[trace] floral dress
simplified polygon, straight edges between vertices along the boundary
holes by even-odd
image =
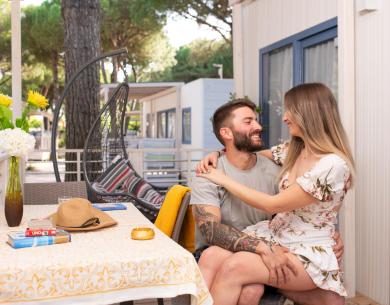
[[[246,228],[244,232],[270,242],[274,242],[286,247],[301,260],[307,272],[317,286],[323,289],[333,291],[342,296],[347,296],[343,285],[342,274],[336,257],[332,249],[334,242],[332,238],[337,220],[337,212],[351,183],[351,174],[346,162],[336,154],[328,154],[323,157],[308,171],[295,180],[304,191],[312,195],[315,199],[312,204],[292,211],[279,213],[270,221],[263,221]],[[288,144],[282,144],[272,148],[273,158],[276,163],[281,164],[285,158]],[[281,192],[292,183],[288,181],[289,172],[282,177],[279,186]]]

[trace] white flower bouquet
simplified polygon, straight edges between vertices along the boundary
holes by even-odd
[[[31,135],[22,130],[23,129],[17,128],[12,129],[8,129],[0,130],[0,151],[4,151],[6,153],[10,156],[18,157],[23,158],[27,158],[28,152],[33,150],[35,145],[35,138]]]

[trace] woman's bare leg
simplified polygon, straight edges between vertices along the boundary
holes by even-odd
[[[263,262],[261,257],[257,254],[246,252],[238,252],[226,259],[214,279],[211,289],[211,293],[215,305],[221,304],[226,305],[233,305],[237,304],[243,286],[250,284],[269,284],[269,271]],[[297,291],[303,291],[317,288],[306,272],[302,264],[293,254],[287,253],[288,257],[297,269],[297,275],[290,274],[290,281],[278,287],[278,288]]]

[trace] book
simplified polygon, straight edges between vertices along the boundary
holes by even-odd
[[[40,236],[55,236],[56,234],[56,230],[55,228],[47,229],[41,229],[27,228],[25,232],[25,236],[27,237]]]
[[[119,210],[127,210],[127,208],[124,204],[120,203],[94,203],[96,204],[92,204],[94,208],[98,209],[102,211]]]
[[[7,243],[14,248],[22,248],[49,245],[62,243],[66,243],[71,241],[71,234],[63,230],[57,230],[57,234],[54,236],[42,236],[26,237],[25,232],[21,231],[15,232],[10,232],[8,235],[8,239]]]
[[[29,220],[28,224],[28,228],[31,229],[52,229],[53,227],[52,221],[50,219],[46,218],[42,219],[33,219]]]

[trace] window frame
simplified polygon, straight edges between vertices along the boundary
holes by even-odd
[[[292,67],[293,71],[292,76],[292,83],[293,87],[303,83],[304,81],[304,49],[327,41],[337,37],[337,17],[335,17],[310,28],[269,45],[259,50],[259,104],[262,110],[259,119],[265,131],[262,136],[265,149],[269,147],[269,134],[268,130],[269,126],[269,105],[266,99],[269,95],[267,91],[268,85],[268,68],[267,55],[278,49],[290,46],[292,47],[292,54],[293,60]]]
[[[163,116],[165,120],[165,127],[164,134],[165,136],[161,138],[169,138],[167,137],[168,133],[168,114],[171,113],[175,113],[176,115],[176,108],[171,108],[169,109],[162,110],[157,112],[156,120],[157,128],[156,138],[159,138],[160,125],[158,119],[159,115],[163,115]],[[175,124],[174,127],[175,128],[176,128]],[[176,118],[175,119],[176,121]]]
[[[192,122],[192,118],[191,107],[187,107],[182,109],[182,144],[191,144],[192,136],[191,128]],[[190,133],[189,139],[185,139],[185,131],[184,133],[185,128],[185,124],[184,117],[185,113],[189,113],[190,117],[189,126],[189,135]]]

